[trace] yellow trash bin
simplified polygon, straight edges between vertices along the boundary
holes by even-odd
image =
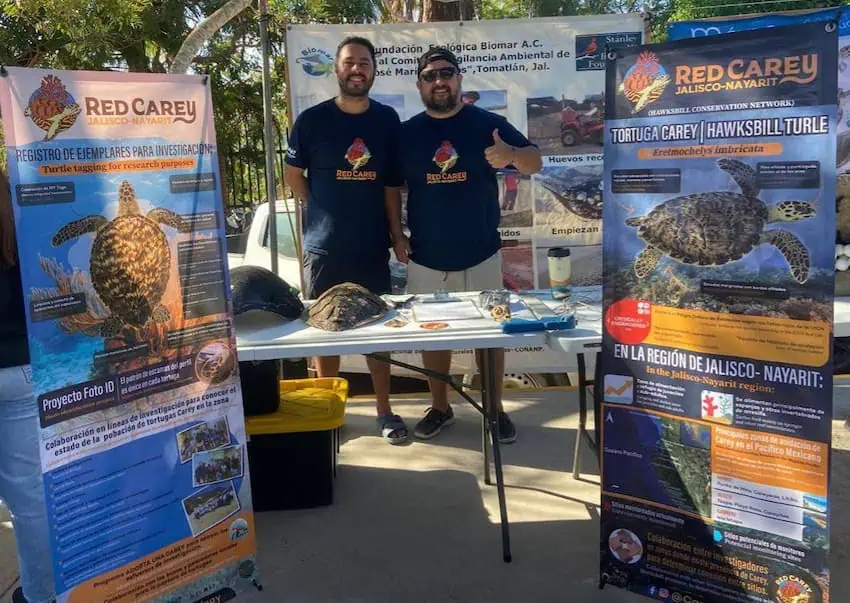
[[[340,378],[312,378],[280,381],[280,407],[275,413],[246,417],[247,446],[254,511],[308,508],[328,505],[333,502],[333,490],[339,447],[339,429],[343,425],[348,391],[348,381]]]

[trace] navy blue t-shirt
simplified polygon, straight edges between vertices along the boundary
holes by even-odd
[[[385,258],[391,245],[384,199],[384,186],[398,187],[403,184],[396,148],[401,122],[394,108],[371,99],[368,110],[360,114],[351,114],[341,111],[332,98],[302,111],[292,127],[285,162],[292,166],[307,169],[308,195],[305,220],[304,248],[313,253],[370,259]]]
[[[500,249],[501,243],[498,227],[500,220],[496,171],[486,160],[485,148],[494,144],[493,130],[497,128],[504,143],[517,147],[530,146],[530,141],[502,116],[471,105],[466,105],[456,114],[448,118],[433,118],[423,112],[402,123],[402,144],[399,148],[408,189],[407,208],[407,222],[411,236],[412,262],[435,270],[448,271],[466,270],[484,261]]]

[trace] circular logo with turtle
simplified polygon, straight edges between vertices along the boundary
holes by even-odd
[[[812,588],[802,579],[794,575],[783,575],[775,580],[777,590],[775,595],[777,603],[812,603],[814,599]]]
[[[645,51],[640,53],[635,64],[627,70],[618,90],[633,104],[632,113],[636,113],[658,99],[662,94],[670,81],[670,76],[659,62],[658,57],[650,51]]]
[[[304,73],[312,77],[327,77],[333,72],[334,59],[329,53],[322,49],[314,48],[309,48],[301,51],[301,56],[296,58],[296,63],[300,65]]]
[[[618,528],[611,532],[608,540],[609,548],[612,554],[620,561],[627,564],[634,564],[642,558],[644,549],[641,541],[635,533],[625,528]]]
[[[357,137],[348,148],[345,155],[345,158],[355,171],[364,166],[370,160],[371,155],[369,150],[362,138]]]
[[[249,534],[249,527],[247,521],[243,518],[239,518],[230,524],[228,531],[230,540],[235,541],[240,540]]]
[[[440,169],[442,174],[444,173],[449,169],[455,165],[459,157],[457,152],[450,141],[446,140],[443,141],[433,157],[433,160]]]
[[[214,341],[207,344],[200,350],[195,360],[195,370],[197,378],[201,381],[215,385],[222,382],[230,376],[235,368],[236,362],[235,358],[229,346],[221,342]]]
[[[81,108],[59,78],[53,75],[47,75],[42,79],[40,87],[30,95],[25,112],[25,116],[29,117],[38,128],[46,133],[43,141],[47,142],[55,138],[58,134],[67,130],[75,123]]]

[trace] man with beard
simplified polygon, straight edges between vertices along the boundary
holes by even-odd
[[[375,74],[375,48],[368,39],[348,36],[337,47],[334,68],[340,90],[336,96],[303,111],[292,126],[286,158],[285,177],[295,196],[307,202],[304,229],[304,261],[307,299],[314,299],[333,286],[345,282],[354,282],[379,295],[391,293],[388,247],[394,245],[399,256],[405,258],[408,242],[400,228],[390,240],[389,223],[400,223],[402,174],[397,160],[397,143],[401,121],[393,108],[368,98]],[[375,394],[379,427],[386,441],[395,445],[406,441],[408,434],[403,420],[392,412],[389,401],[390,365],[368,358],[368,362]],[[338,376],[340,359],[336,356],[316,358],[318,377]]]
[[[402,124],[403,145],[399,148],[408,189],[407,213],[411,250],[408,266],[408,292],[429,294],[439,290],[450,292],[502,289],[501,242],[499,233],[500,209],[496,171],[511,166],[523,174],[537,173],[542,167],[540,151],[502,116],[460,101],[462,77],[456,56],[447,49],[435,47],[424,53],[418,61],[417,87],[426,110]],[[453,422],[453,412],[448,403],[446,385],[429,377],[432,405],[413,431],[418,438],[429,439]],[[501,405],[501,379],[497,379],[498,388],[493,397],[498,414],[499,442],[510,443],[516,441],[516,429]],[[423,352],[423,363],[426,368],[445,374],[450,370],[452,351]],[[504,353],[502,349],[497,355],[496,375],[504,375]],[[395,222],[391,227],[395,233],[401,226]],[[483,354],[477,353],[479,368]]]

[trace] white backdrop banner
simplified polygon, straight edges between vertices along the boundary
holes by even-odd
[[[335,95],[339,89],[333,70],[335,48],[347,35],[360,35],[372,41],[377,51],[376,77],[370,97],[394,107],[403,121],[424,110],[415,84],[417,58],[431,46],[448,46],[458,57],[463,75],[463,100],[502,115],[539,146],[544,157],[544,170],[530,179],[510,171],[499,173],[504,282],[507,289],[522,290],[548,287],[547,251],[554,246],[571,247],[574,285],[601,285],[602,147],[606,48],[639,46],[644,40],[644,24],[641,14],[608,15],[483,21],[368,25],[287,25],[287,57],[293,118],[309,107]],[[549,358],[550,351],[520,351],[507,353],[508,371],[540,370],[539,366],[557,364],[563,359]],[[394,286],[400,293],[406,279],[404,266],[393,263]]]

